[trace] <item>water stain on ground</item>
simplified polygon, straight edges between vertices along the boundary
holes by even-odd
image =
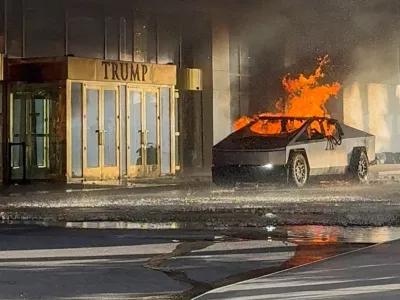
[[[198,231],[183,229],[173,223],[153,224],[140,223],[108,222],[103,223],[95,222],[59,223],[23,221],[24,222],[8,220],[0,228],[5,228],[10,232],[26,232],[39,228],[48,227],[67,228],[67,230],[76,230],[93,231],[112,230],[121,234],[128,232],[136,232],[144,235],[148,234],[162,236],[177,241],[177,247],[172,253],[154,257],[143,266],[152,269],[159,269],[171,278],[178,281],[191,284],[193,288],[186,292],[173,296],[169,299],[189,299],[213,289],[245,280],[271,274],[276,272],[310,263],[356,250],[370,245],[400,238],[400,228],[392,227],[346,227],[324,226],[288,226],[276,227],[270,226],[263,228],[222,228],[204,229],[203,234],[197,235]],[[194,250],[203,248],[220,240],[246,241],[251,240],[262,240],[281,241],[288,244],[296,244],[294,256],[281,265],[252,271],[232,276],[210,283],[192,280],[184,272],[171,270],[161,270],[162,263],[172,257],[178,257],[189,253]],[[207,236],[204,240],[201,236]]]

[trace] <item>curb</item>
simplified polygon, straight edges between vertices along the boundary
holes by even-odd
[[[191,186],[197,184],[211,184],[211,179],[207,177],[206,178],[202,178],[190,180],[174,180],[170,182],[131,182],[124,184],[105,187],[100,187],[96,188],[95,186],[91,187],[83,188],[75,188],[53,189],[47,189],[35,191],[26,191],[18,192],[10,191],[8,192],[5,188],[2,192],[0,189],[0,197],[7,197],[34,196],[39,195],[58,194],[64,194],[84,192],[96,192],[116,190],[127,189],[131,189],[133,190],[138,189],[170,187],[177,187],[186,185]],[[12,189],[16,190],[18,188],[14,187]],[[22,191],[24,189],[22,185],[21,187]]]
[[[159,228],[182,229],[221,228],[233,227],[238,228],[268,228],[269,226],[296,225],[339,226],[371,226],[376,227],[400,225],[400,207],[396,208],[388,204],[378,203],[372,207],[369,205],[362,209],[358,206],[353,208],[332,206],[328,204],[320,209],[315,209],[311,204],[300,207],[289,206],[284,208],[278,205],[263,207],[246,208],[234,207],[205,207],[196,209],[185,207],[179,208],[175,207],[167,208],[163,206],[156,207],[138,206],[130,208],[123,207],[117,208],[81,208],[77,207],[53,208],[38,207],[34,208],[0,208],[0,222],[5,223],[12,222],[16,223],[42,222],[56,226],[60,226],[98,228],[135,229],[146,229]]]

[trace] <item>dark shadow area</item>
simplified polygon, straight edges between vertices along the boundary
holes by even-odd
[[[20,299],[21,294],[28,299],[70,299],[74,297],[81,297],[85,299],[118,299],[125,298],[129,299],[140,296],[164,295],[183,291],[191,286],[181,284],[169,278],[163,273],[142,268],[143,261],[133,257],[123,259],[118,257],[110,258],[94,258],[85,260],[77,260],[73,258],[66,260],[55,260],[47,262],[36,262],[32,261],[0,263],[1,277],[0,281],[2,286],[0,293],[0,299]]]
[[[155,245],[159,244],[170,243],[179,236],[183,232],[177,231],[147,231],[147,236],[145,231],[114,230],[68,229],[52,228],[30,227],[20,227],[12,229],[8,227],[0,225],[0,251],[23,250],[28,250],[55,249],[70,249],[108,247],[113,247],[145,245]],[[200,238],[193,233],[192,239]],[[186,238],[190,240],[190,234],[186,234]],[[198,232],[199,236],[205,232]],[[206,237],[211,235],[213,234],[207,233]],[[5,259],[3,256],[1,259]]]

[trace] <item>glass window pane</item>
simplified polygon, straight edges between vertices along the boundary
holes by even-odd
[[[134,38],[133,42],[134,58],[134,62],[144,62],[157,63],[157,31],[156,22],[146,18],[140,17],[136,17],[133,22],[133,26],[134,30],[133,34]]]
[[[231,107],[231,116],[234,120],[240,116],[239,105],[239,101],[240,87],[239,83],[240,77],[236,75],[231,75],[230,78],[230,87]]]
[[[111,60],[119,60],[119,18],[118,13],[107,10],[106,23],[106,36],[107,40],[106,59]]]
[[[8,56],[13,57],[22,57],[22,14],[23,16],[22,9],[22,0],[15,0],[11,1],[7,1],[7,38]]]
[[[240,77],[236,75],[230,75],[230,90],[231,94],[238,94],[240,91],[240,84],[239,86]]]
[[[244,43],[241,43],[240,48],[240,72],[242,75],[244,74],[248,75],[250,72],[250,55],[248,46]]]
[[[146,131],[147,135],[146,146],[146,165],[158,165],[157,152],[157,122],[157,94],[153,92],[146,92]]]
[[[135,19],[134,22],[134,61],[137,62],[147,62],[147,24],[146,20],[142,19]]]
[[[249,83],[250,77],[245,75],[244,76],[240,76],[240,93],[248,93],[250,92],[249,87]]]
[[[231,35],[230,46],[230,52],[229,56],[230,66],[230,73],[237,74],[239,74],[240,53],[239,49],[239,45],[237,42],[236,38],[233,38]]]
[[[87,167],[91,168],[95,167],[99,167],[99,149],[98,142],[99,120],[99,91],[97,90],[88,89],[87,92],[87,153]]]
[[[82,89],[83,87],[81,83],[72,83],[71,90],[72,88],[71,95],[71,140],[72,172],[72,177],[78,177],[78,178],[83,176],[82,169]]]
[[[116,146],[117,138],[117,126],[116,95],[116,91],[106,90],[104,93],[104,166],[117,166],[117,144]]]
[[[170,88],[161,88],[161,101],[162,105],[161,110],[161,131],[162,129],[161,138],[161,174],[170,174],[171,172],[171,132],[170,128],[171,124],[170,115]]]
[[[25,29],[26,33],[25,42],[25,57],[31,57],[62,56],[65,54],[65,18],[64,5],[60,5],[59,1],[47,0],[25,0],[25,20],[26,24]]]
[[[47,131],[47,118],[48,120],[47,112],[47,108],[48,104],[46,99],[32,99],[31,115],[32,129],[31,135],[33,146],[31,150],[33,152],[31,156],[33,161],[30,163],[34,166],[41,167],[46,167],[47,164],[45,160],[46,155],[45,154],[47,147],[47,138],[48,140]]]
[[[250,102],[250,98],[249,94],[240,94],[240,116],[245,116],[250,114],[249,106]]]
[[[142,93],[135,91],[131,91],[129,96],[130,106],[130,115],[129,119],[130,129],[130,166],[138,165],[142,165],[143,162],[142,157],[141,139],[140,137],[142,129],[141,108],[141,101]]]
[[[133,44],[132,39],[133,41],[133,31],[132,16],[129,12],[124,14],[124,15],[120,17],[120,21],[121,51],[121,60],[132,61]]]
[[[171,19],[160,19],[158,23],[158,30],[159,52],[158,63],[163,64],[168,64],[170,63],[175,64],[179,64],[179,50],[180,34],[180,30],[178,25],[171,22]]]
[[[158,53],[157,46],[157,24],[155,20],[155,16],[154,18],[150,18],[147,23],[147,30],[148,28],[147,35],[147,62],[152,63],[157,63],[157,51]]]
[[[102,3],[82,1],[83,0],[68,0],[68,7],[69,11],[68,16],[68,47],[69,45],[68,54],[77,56],[95,58],[104,59],[104,42],[105,38],[104,33],[104,16]]]

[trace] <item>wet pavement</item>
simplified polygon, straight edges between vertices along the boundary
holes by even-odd
[[[373,299],[398,300],[400,295],[400,278],[397,273],[400,263],[400,240],[395,240],[352,251],[345,254],[322,260],[311,264],[294,267],[286,270],[213,290],[195,299],[202,300],[233,300],[280,299],[284,300],[295,299],[313,299],[317,300],[328,299],[336,300],[343,299],[357,300],[362,299]]]
[[[120,226],[121,229],[89,229],[46,227],[35,225],[2,224],[0,228],[0,286],[0,299],[141,299],[146,296],[155,299],[189,299],[206,291],[237,282],[265,275],[365,247],[372,244],[398,238],[400,234],[400,228],[357,228],[310,226],[298,226],[255,228],[222,228],[197,230],[179,229],[123,229],[128,226]]]
[[[0,196],[0,246],[0,299],[141,299],[146,296],[155,299],[187,299],[225,285],[269,274],[359,249],[375,244],[400,238],[400,230],[394,225],[400,225],[400,185],[393,183],[379,183],[363,186],[353,186],[343,182],[332,182],[308,186],[304,189],[288,189],[283,186],[248,185],[230,189],[220,189],[208,184],[138,190],[126,188],[122,189],[79,191],[64,193]],[[37,275],[43,275],[40,280],[36,280]]]
[[[315,184],[303,189],[289,189],[283,186],[256,186],[252,185],[242,186],[232,189],[220,189],[210,185],[175,187],[148,189],[136,193],[134,189],[118,189],[112,190],[6,197],[0,197],[0,220],[39,220],[49,222],[67,222],[124,221],[134,223],[173,224],[179,228],[230,227],[257,227],[289,225],[367,226],[400,226],[400,184],[387,183],[364,185],[351,185],[344,182],[329,182],[331,183]]]

